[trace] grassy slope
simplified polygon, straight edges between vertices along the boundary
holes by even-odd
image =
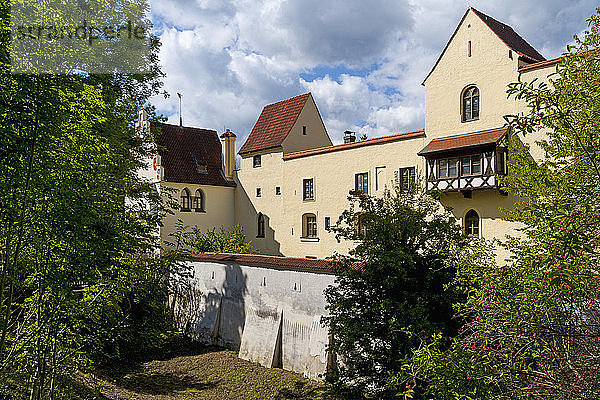
[[[101,373],[89,374],[81,376],[81,398],[104,400],[130,399],[135,400],[199,400],[254,399],[258,400],[279,399],[330,399],[323,392],[323,384],[308,380],[297,374],[279,369],[270,369],[239,359],[234,352],[212,347],[195,346],[192,350],[187,346],[161,354],[149,355],[146,360],[128,365],[121,365],[103,369]]]

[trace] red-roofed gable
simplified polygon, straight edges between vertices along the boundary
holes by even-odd
[[[265,106],[246,141],[238,153],[243,154],[277,147],[281,146],[297,119],[304,106],[312,93],[308,93]]]
[[[161,132],[156,139],[161,159],[161,165],[164,169],[163,182],[190,183],[219,186],[236,186],[235,182],[225,179],[222,168],[222,155],[221,144],[216,131],[189,127],[184,127],[152,121],[150,126],[160,128]]]
[[[489,130],[457,135],[441,138],[434,139],[423,149],[417,154],[421,156],[426,156],[432,154],[455,150],[480,146],[495,144],[499,142],[504,137],[508,131],[508,127],[502,127]]]
[[[545,60],[545,58],[509,26],[475,9],[471,7],[474,13],[499,37],[507,46],[521,55],[530,59],[531,60],[536,62]]]

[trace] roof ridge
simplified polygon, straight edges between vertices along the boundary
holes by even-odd
[[[245,154],[253,152],[281,146],[283,142],[290,132],[292,127],[298,119],[299,115],[306,105],[309,98],[312,98],[312,92],[302,94],[264,106],[259,116],[246,140],[238,152],[238,154]]]
[[[305,93],[298,95],[285,99],[281,100],[268,104],[263,107],[264,108],[275,105],[285,102],[294,100],[302,97],[305,96],[307,97],[313,93],[310,92],[306,92],[308,93]]]
[[[540,53],[509,25],[486,14],[472,7],[469,7],[496,35],[506,46],[520,54],[522,56],[529,58],[534,61],[544,61],[545,57]],[[512,41],[510,37],[506,36],[502,37],[504,33],[511,33],[515,35],[518,42],[519,40],[523,43],[516,43]],[[502,26],[503,31],[499,31],[493,26],[493,22]],[[511,32],[504,32],[504,28],[506,28]],[[492,24],[488,23],[488,19],[491,20]],[[531,54],[525,54],[526,51]]]

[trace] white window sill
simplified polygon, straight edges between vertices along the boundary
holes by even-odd
[[[300,240],[302,242],[319,242],[319,238],[317,237],[301,237]]]

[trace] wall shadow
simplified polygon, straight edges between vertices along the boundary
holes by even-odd
[[[256,209],[250,198],[248,193],[243,185],[238,178],[236,170],[234,178],[237,185],[235,198],[236,206],[236,212],[235,219],[236,223],[241,225],[247,238],[252,244],[259,254],[279,256],[283,256],[280,243],[275,240],[275,232],[271,225],[271,220],[269,215],[261,211]],[[265,218],[265,234],[264,238],[257,237],[258,229],[258,214],[262,212]],[[244,210],[244,215],[238,215],[238,210]]]

